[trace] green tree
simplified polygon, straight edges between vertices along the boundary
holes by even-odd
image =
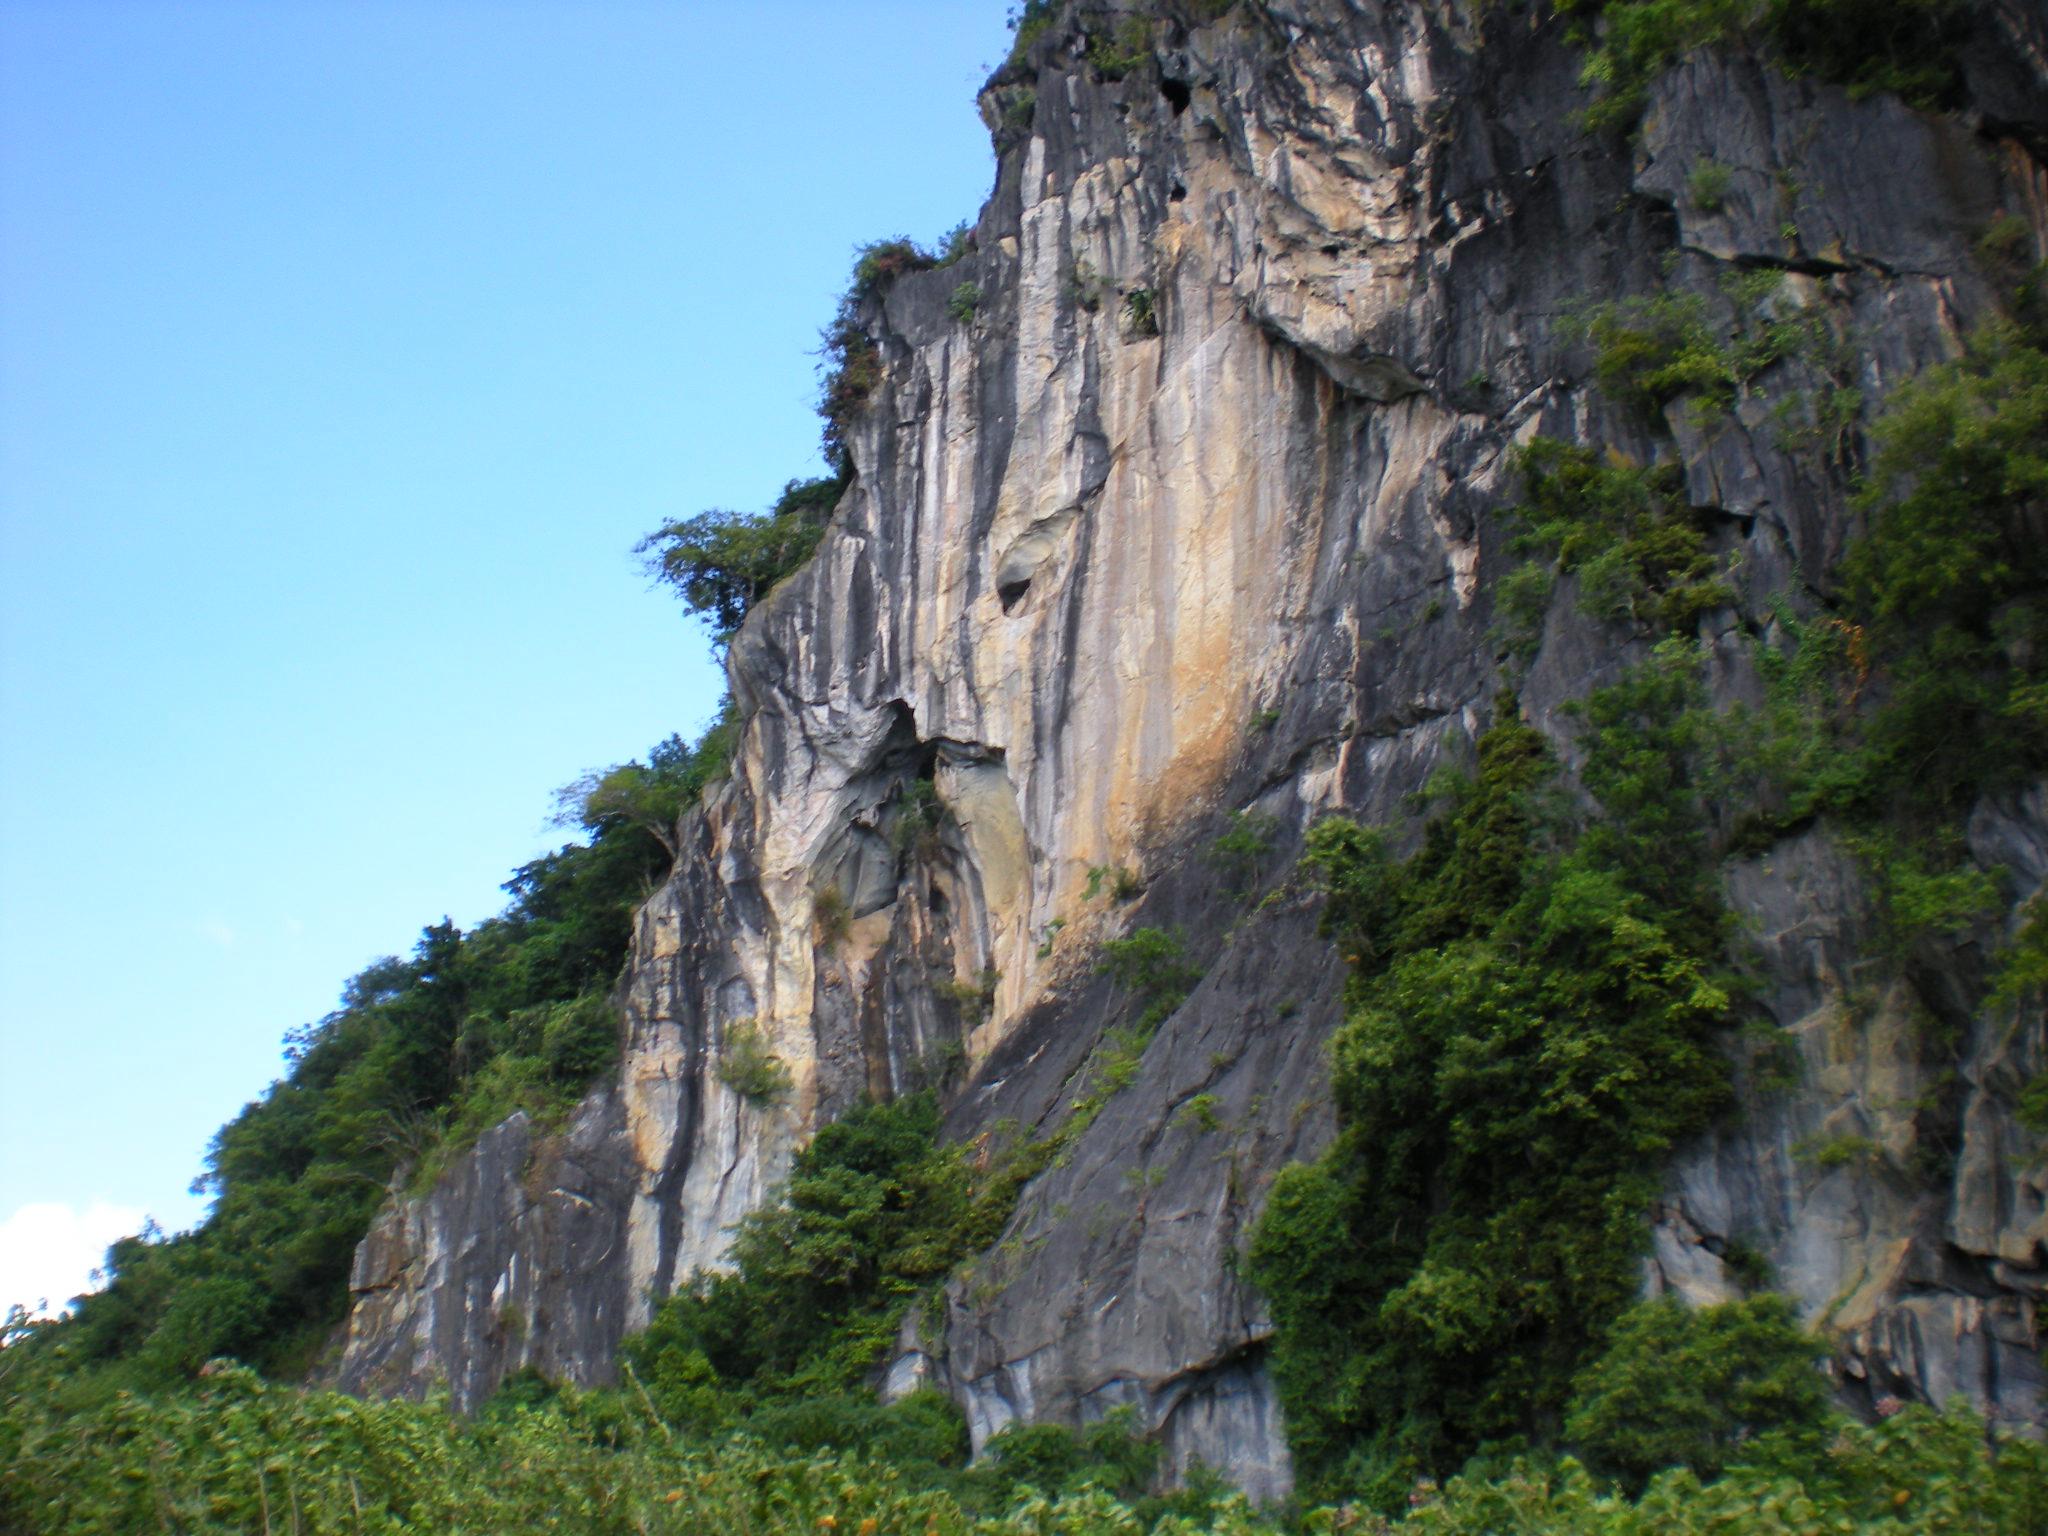
[[[1311,1491],[1398,1505],[1418,1477],[1446,1475],[1481,1445],[1554,1434],[1577,1369],[1633,1295],[1653,1172],[1679,1138],[1703,1126],[1726,1100],[1725,1068],[1711,1043],[1729,1008],[1695,924],[1666,908],[1584,838],[1573,848],[1571,812],[1548,788],[1556,770],[1545,743],[1504,698],[1493,727],[1479,739],[1477,774],[1438,785],[1441,812],[1410,859],[1394,861],[1381,834],[1333,821],[1311,829],[1306,863],[1328,886],[1327,929],[1354,963],[1347,1020],[1330,1047],[1340,1135],[1321,1161],[1282,1173],[1252,1239],[1249,1274],[1269,1300],[1278,1329],[1272,1362],[1301,1476]]]
[[[1695,1311],[1669,1296],[1636,1305],[1617,1320],[1604,1353],[1579,1376],[1565,1422],[1563,1438],[1595,1468],[1614,1474],[1634,1493],[1665,1468],[1684,1466],[1710,1481],[1760,1437],[1769,1434],[1819,1436],[1829,1417],[1830,1390],[1819,1368],[1826,1346],[1800,1328],[1792,1305],[1782,1296],[1764,1295]]]
[[[661,526],[635,546],[653,576],[677,590],[688,610],[706,620],[716,644],[726,644],[754,605],[811,555],[847,482],[843,475],[790,483],[767,513],[753,514],[714,509]]]

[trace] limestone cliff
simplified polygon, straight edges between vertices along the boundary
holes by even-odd
[[[470,1404],[520,1364],[591,1381],[660,1297],[721,1255],[727,1227],[771,1190],[808,1131],[864,1096],[943,1079],[953,1136],[1058,1123],[1089,1053],[1131,1006],[1095,968],[1096,945],[1139,924],[1179,928],[1203,977],[1066,1159],[1031,1184],[1003,1242],[952,1286],[939,1338],[907,1337],[889,1381],[935,1378],[965,1405],[978,1442],[1015,1416],[1076,1421],[1128,1401],[1183,1460],[1200,1455],[1261,1493],[1286,1486],[1285,1441],[1259,1359],[1268,1325],[1234,1260],[1274,1172],[1329,1138],[1323,1042],[1339,1019],[1343,961],[1317,936],[1314,900],[1279,880],[1309,822],[1332,811],[1399,823],[1406,798],[1479,730],[1504,679],[1493,584],[1509,567],[1510,448],[1538,433],[1678,462],[1737,574],[1738,601],[1709,625],[1731,693],[1749,686],[1738,638],[1770,623],[1773,602],[1822,591],[1852,525],[1844,469],[1801,449],[1759,397],[1710,429],[1678,405],[1651,421],[1604,398],[1567,316],[1588,301],[1679,288],[1724,306],[1723,271],[1782,269],[1785,295],[1855,342],[1848,381],[1870,396],[1955,350],[1994,300],[1976,241],[2001,212],[2048,241],[2048,137],[2041,16],[2013,3],[1967,62],[1970,110],[1938,116],[1780,73],[1737,50],[1694,55],[1660,79],[1634,142],[1582,131],[1581,55],[1544,7],[1269,0],[1199,23],[1170,9],[1131,68],[1089,63],[1109,21],[1068,10],[984,91],[1000,169],[964,265],[898,279],[862,312],[882,378],[848,436],[856,474],[813,561],[750,614],[728,662],[747,725],[732,776],[687,821],[675,874],[644,908],[622,994],[630,1034],[620,1068],[551,1139],[508,1121],[420,1200],[393,1200],[358,1254],[342,1384],[410,1393],[441,1376]],[[2048,1280],[2048,1165],[2009,1109],[2014,1084],[2048,1064],[2042,1019],[1974,1010],[1994,930],[1958,944],[1917,986],[1866,997],[1856,982],[1872,943],[1854,861],[1813,831],[1727,869],[1762,1010],[1798,1048],[1802,1087],[1746,1090],[1742,1113],[1672,1168],[1645,1282],[1706,1300],[1729,1292],[1724,1255],[1753,1249],[1837,1344],[1847,1390],[1939,1399],[1956,1390],[2011,1419],[2043,1413],[2038,1301]],[[1570,753],[1564,705],[1631,659],[1612,632],[1555,602],[1521,704]],[[2022,902],[2048,877],[2048,791],[1979,808],[1970,846]],[[1261,904],[1241,903],[1203,852],[1235,810],[1276,818]],[[760,1104],[726,1084],[720,1053],[753,1030],[793,1069],[793,1091]],[[1846,1127],[1883,1144],[1887,1162],[1822,1169],[1793,1155],[1802,1138]],[[1909,1022],[1932,999],[1956,1031],[1954,1070]],[[1689,170],[1710,156],[1728,175],[1710,209],[1686,194]],[[1930,1137],[1955,1153],[1938,1178],[1898,1176]],[[947,304],[967,279],[983,296],[966,323]],[[1132,900],[1101,889],[1104,868],[1137,877]]]

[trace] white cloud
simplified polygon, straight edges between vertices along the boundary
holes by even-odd
[[[0,1222],[0,1313],[18,1302],[36,1312],[45,1302],[50,1315],[61,1312],[73,1296],[98,1287],[91,1273],[103,1264],[106,1250],[113,1240],[139,1232],[147,1217],[143,1210],[95,1200],[81,1211],[57,1202],[24,1204]]]
[[[232,926],[216,917],[205,917],[195,924],[196,932],[203,938],[225,950],[234,948],[239,936]]]

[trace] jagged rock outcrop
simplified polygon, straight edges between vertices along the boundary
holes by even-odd
[[[951,1286],[939,1341],[908,1335],[890,1381],[935,1378],[966,1405],[977,1443],[1015,1416],[1076,1420],[1131,1402],[1182,1462],[1199,1455],[1260,1494],[1286,1487],[1285,1439],[1259,1357],[1269,1326],[1235,1262],[1272,1174],[1329,1138],[1323,1043],[1339,1019],[1343,960],[1317,936],[1312,900],[1277,883],[1310,820],[1335,811],[1386,821],[1483,723],[1504,677],[1491,590],[1508,567],[1509,449],[1537,432],[1679,461],[1737,571],[1738,604],[1715,621],[1726,690],[1748,687],[1739,640],[1782,598],[1821,589],[1853,526],[1843,466],[1799,441],[1760,396],[1709,427],[1678,406],[1648,420],[1601,396],[1568,316],[1589,301],[1682,287],[1725,312],[1724,272],[1782,268],[1783,295],[1855,342],[1833,366],[1870,397],[1955,349],[1995,296],[1974,244],[2001,211],[2048,239],[2039,18],[1999,10],[2004,47],[1971,64],[1977,111],[1938,117],[1780,73],[1738,51],[1693,57],[1660,81],[1634,144],[1577,128],[1579,55],[1541,9],[1270,0],[1201,25],[1162,20],[1145,63],[1112,81],[1088,63],[1089,16],[1068,12],[985,92],[1000,174],[962,267],[901,277],[864,311],[882,379],[848,436],[857,473],[814,560],[754,610],[729,652],[745,733],[732,777],[689,817],[675,876],[644,908],[622,993],[629,1034],[621,1070],[552,1138],[508,1122],[421,1200],[395,1200],[361,1251],[339,1381],[357,1391],[416,1391],[441,1376],[470,1404],[515,1366],[601,1380],[620,1337],[696,1268],[718,1263],[729,1225],[770,1191],[808,1130],[868,1094],[947,1082],[951,1136],[1056,1125],[1097,1042],[1133,1008],[1094,968],[1097,944],[1140,923],[1179,929],[1203,978],[1147,1047],[1136,1077],[1028,1191],[1004,1240]],[[1976,1010],[1984,944],[1960,944],[1875,996],[1858,984],[1870,940],[1852,861],[1810,832],[1728,870],[1763,1008],[1799,1054],[1798,1086],[1745,1085],[1743,1114],[1676,1163],[1646,1279],[1702,1300],[1730,1293],[1729,1255],[1752,1251],[1839,1341],[1845,1378],[1869,1396],[1966,1394],[2002,1417],[2039,1419],[2048,1165],[2009,1109],[2016,1082],[2048,1065],[2042,1020]],[[1640,654],[1560,600],[1520,691],[1525,712],[1571,753],[1563,706]],[[1971,842],[2023,901],[2048,875],[2048,806],[2040,793],[1979,811]],[[758,1034],[793,1070],[787,1096],[756,1103],[719,1073],[737,1035]],[[1273,848],[1242,882],[1201,855],[1236,810],[1273,818]],[[1883,1149],[1862,1165],[1821,1170],[1794,1155],[1801,1141],[1845,1126]],[[1729,171],[1711,211],[1687,198],[1688,170],[1710,156]],[[1128,870],[1143,891],[1120,901],[1091,870]],[[965,278],[984,296],[966,324],[946,302]],[[1946,1008],[1941,1048],[1915,1016]]]

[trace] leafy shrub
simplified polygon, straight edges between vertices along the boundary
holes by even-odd
[[[1089,867],[1083,900],[1094,901],[1106,886],[1112,899],[1121,903],[1133,900],[1144,890],[1143,881],[1135,871],[1119,866],[1098,865]]]
[[[657,840],[673,861],[678,855],[676,829],[683,812],[696,803],[707,785],[726,773],[737,734],[737,715],[728,696],[714,721],[693,746],[674,734],[652,749],[645,764],[637,760],[590,772],[556,792],[556,824],[577,826],[589,834],[600,835],[621,827],[634,827]]]
[[[626,1341],[622,1353],[667,1418],[708,1429],[762,1405],[859,1390],[910,1304],[965,1257],[993,1242],[1014,1205],[1018,1184],[1002,1162],[977,1168],[963,1148],[936,1146],[940,1112],[928,1092],[888,1104],[866,1104],[826,1127],[795,1157],[789,1178],[773,1199],[740,1220],[730,1252],[731,1272],[706,1275],[662,1304],[647,1332]]]
[[[2026,1129],[2038,1135],[2048,1135],[2048,1072],[2036,1073],[2015,1095],[2015,1112],[2018,1122]]]
[[[1515,464],[1524,482],[1525,500],[1511,512],[1525,527],[1518,547],[1548,556],[1557,571],[1579,576],[1581,610],[1591,617],[1634,624],[1652,633],[1687,632],[1706,614],[1733,602],[1733,593],[1707,546],[1705,524],[1684,498],[1682,474],[1675,464],[1642,468],[1586,447],[1538,437],[1518,451]],[[1502,617],[1519,648],[1534,648],[1539,577],[1523,577],[1506,595],[1511,610]]]
[[[1140,927],[1125,938],[1107,941],[1101,947],[1100,969],[1146,1002],[1145,1016],[1155,1024],[1180,1005],[1201,975],[1186,959],[1184,942],[1178,934],[1151,927]]]
[[[1823,351],[1828,337],[1821,316],[1774,301],[1782,291],[1782,275],[1770,271],[1729,274],[1722,283],[1733,313],[1730,321],[1720,321],[1700,294],[1674,291],[1592,305],[1572,320],[1596,348],[1595,375],[1602,391],[1652,417],[1678,398],[1692,395],[1703,415],[1725,412],[1754,380],[1787,357]]]
[[[1797,1160],[1823,1172],[1831,1172],[1847,1168],[1869,1168],[1882,1161],[1882,1148],[1869,1137],[1848,1133],[1800,1139],[1791,1149]]]
[[[900,855],[914,848],[927,857],[937,852],[939,831],[946,810],[938,796],[934,779],[921,776],[911,780],[905,785],[890,824],[891,844]]]
[[[1087,55],[1089,66],[1106,81],[1118,81],[1149,63],[1152,55],[1152,20],[1144,15],[1132,14],[1118,18],[1112,23],[1091,23],[1103,29],[1090,34]]]
[[[965,1417],[949,1397],[926,1388],[885,1406],[866,1393],[825,1394],[767,1404],[746,1420],[746,1433],[768,1448],[798,1455],[857,1452],[899,1467],[919,1469],[933,1479],[945,1469],[962,1468],[968,1459],[969,1439]]]
[[[1172,1123],[1175,1127],[1203,1132],[1213,1132],[1222,1128],[1223,1122],[1217,1111],[1220,1101],[1216,1094],[1206,1092],[1195,1095],[1186,1101],[1174,1115]]]
[[[1956,838],[1911,843],[1889,828],[1852,835],[1848,845],[1864,867],[1873,892],[1877,916],[1887,946],[1896,956],[1924,939],[1953,939],[1983,924],[2001,912],[2005,904],[1997,876],[1969,861],[1967,852]]]
[[[757,1105],[771,1104],[786,1096],[794,1084],[788,1065],[773,1053],[757,1020],[745,1019],[729,1024],[725,1029],[714,1071],[719,1080],[736,1093]]]
[[[763,515],[714,509],[661,526],[636,545],[651,574],[677,591],[689,611],[705,620],[717,645],[726,643],[756,603],[810,557],[847,482],[842,475],[788,483],[772,509]]]
[[[2024,909],[2025,914],[2015,939],[2000,963],[1992,1000],[2006,1007],[2048,997],[2048,895],[2037,892]]]
[[[1638,1304],[1617,1319],[1604,1352],[1579,1376],[1564,1425],[1564,1440],[1598,1470],[1615,1474],[1636,1493],[1659,1471],[1682,1466],[1711,1481],[1761,1434],[1804,1434],[1810,1449],[1830,1414],[1828,1381],[1818,1368],[1826,1347],[1800,1328],[1792,1305],[1781,1296],[1766,1295],[1694,1311],[1670,1296]]]
[[[1764,687],[1761,705],[1733,712],[1730,731],[1740,771],[1755,779],[1754,805],[1746,814],[1748,843],[1756,847],[1825,813],[1852,810],[1871,798],[1870,765],[1858,747],[1859,704],[1869,684],[1871,663],[1865,631],[1844,617],[1803,621],[1781,606],[1774,616],[1775,642],[1758,647],[1754,655]]]
[[[1697,49],[1746,42],[1764,51],[1792,74],[1808,73],[1845,85],[1857,96],[1883,90],[1925,109],[1943,106],[1952,101],[1958,79],[1953,50],[1968,16],[1962,0],[1570,0],[1560,9],[1599,23],[1581,78],[1597,95],[1584,117],[1590,129],[1629,128],[1640,117],[1652,83],[1685,55]]]
[[[1995,328],[1974,340],[1961,361],[1929,370],[1895,392],[1877,429],[1878,452],[1862,497],[1870,528],[1845,561],[1852,599],[1884,667],[1885,706],[1867,722],[1873,774],[1943,808],[1959,808],[1984,790],[2017,781],[2048,762],[2048,545],[2040,530],[2040,505],[2048,484],[2048,355],[2010,329]]]
[[[1026,1488],[1045,1494],[1075,1494],[1094,1488],[1129,1499],[1143,1493],[1158,1468],[1161,1447],[1134,1434],[1135,1411],[1127,1406],[1116,1409],[1078,1433],[1058,1424],[1013,1422],[989,1439],[984,1466],[976,1468],[983,1502],[998,1509],[1010,1503]]]
[[[1206,860],[1220,872],[1234,894],[1244,896],[1256,883],[1261,867],[1271,852],[1274,838],[1281,826],[1278,818],[1266,813],[1238,811],[1231,814],[1229,827],[1213,841],[1206,853]]]
[[[846,437],[854,415],[868,400],[882,377],[882,355],[863,325],[863,309],[899,276],[952,264],[973,247],[973,231],[964,223],[949,234],[937,254],[903,237],[872,242],[857,250],[852,279],[822,337],[822,378],[819,412],[824,424],[822,444],[826,461],[842,484],[853,474]],[[962,290],[956,289],[953,297],[957,303]]]
[[[1703,158],[1696,162],[1687,175],[1686,187],[1687,197],[1692,206],[1701,212],[1712,213],[1721,209],[1732,186],[1733,169],[1719,161]]]
[[[1673,636],[1659,643],[1650,656],[1615,681],[1567,707],[1579,727],[1582,784],[1598,801],[1602,814],[1580,831],[1580,851],[1622,875],[1632,887],[1653,899],[1702,953],[1717,948],[1723,939],[1723,912],[1715,878],[1710,808],[1730,798],[1721,758],[1724,719],[1709,706],[1702,680],[1707,654],[1701,643]]]
[[[993,1008],[1000,980],[1000,972],[994,969],[986,969],[973,981],[946,980],[938,984],[937,990],[951,1001],[970,1025],[978,1025],[986,1020]]]
[[[1271,1304],[1278,1331],[1272,1362],[1300,1475],[1309,1491],[1399,1504],[1418,1476],[1448,1473],[1482,1443],[1533,1433],[1563,1410],[1574,1373],[1634,1293],[1645,1211],[1660,1158],[1726,1102],[1725,1069],[1711,1042],[1729,1007],[1694,919],[1664,908],[1593,847],[1548,854],[1570,840],[1559,804],[1545,793],[1554,771],[1544,740],[1505,701],[1479,743],[1477,778],[1446,782],[1420,851],[1396,862],[1379,833],[1336,820],[1312,828],[1305,863],[1327,889],[1326,928],[1355,963],[1346,1022],[1331,1044],[1339,1138],[1320,1162],[1283,1171],[1252,1239],[1249,1274]]]
[[[1008,19],[1014,33],[1013,44],[1007,62],[1010,67],[1020,64],[1031,45],[1048,31],[1057,17],[1061,0],[1023,0],[1022,5],[1012,8]]]
[[[970,281],[964,281],[953,290],[948,300],[947,306],[948,314],[959,324],[971,323],[983,299],[983,293],[978,285]]]
[[[850,930],[852,919],[852,909],[847,897],[835,884],[818,889],[813,898],[813,924],[818,943],[827,948],[835,947],[844,940]]]
[[[2033,531],[2048,470],[2048,354],[2012,327],[1994,326],[1972,340],[1961,361],[1929,370],[1894,391],[1874,429],[1879,451],[1858,496],[1868,527],[1842,563],[1847,590],[1841,611],[1806,620],[1778,612],[1775,643],[1758,654],[1766,698],[1738,719],[1747,765],[1762,781],[1760,809],[1765,827],[1784,828],[1824,814],[1858,825],[1894,824],[1883,836],[1921,863],[1980,795],[2025,781],[2048,766],[2048,555]]]
[[[1542,632],[1556,581],[1555,566],[1549,562],[1531,560],[1518,565],[1504,575],[1492,590],[1496,621],[1490,637],[1512,657],[1524,663],[1533,658],[1541,643]]]
[[[551,1079],[578,1087],[617,1062],[620,1049],[620,1019],[603,995],[590,993],[566,1003],[550,1006],[542,1025],[541,1056]]]
[[[1735,363],[1712,324],[1704,300],[1694,294],[1661,294],[1596,305],[1585,318],[1586,333],[1596,350],[1596,378],[1606,394],[1653,412],[1683,394],[1696,393],[1722,406],[1732,402],[1740,383]]]

